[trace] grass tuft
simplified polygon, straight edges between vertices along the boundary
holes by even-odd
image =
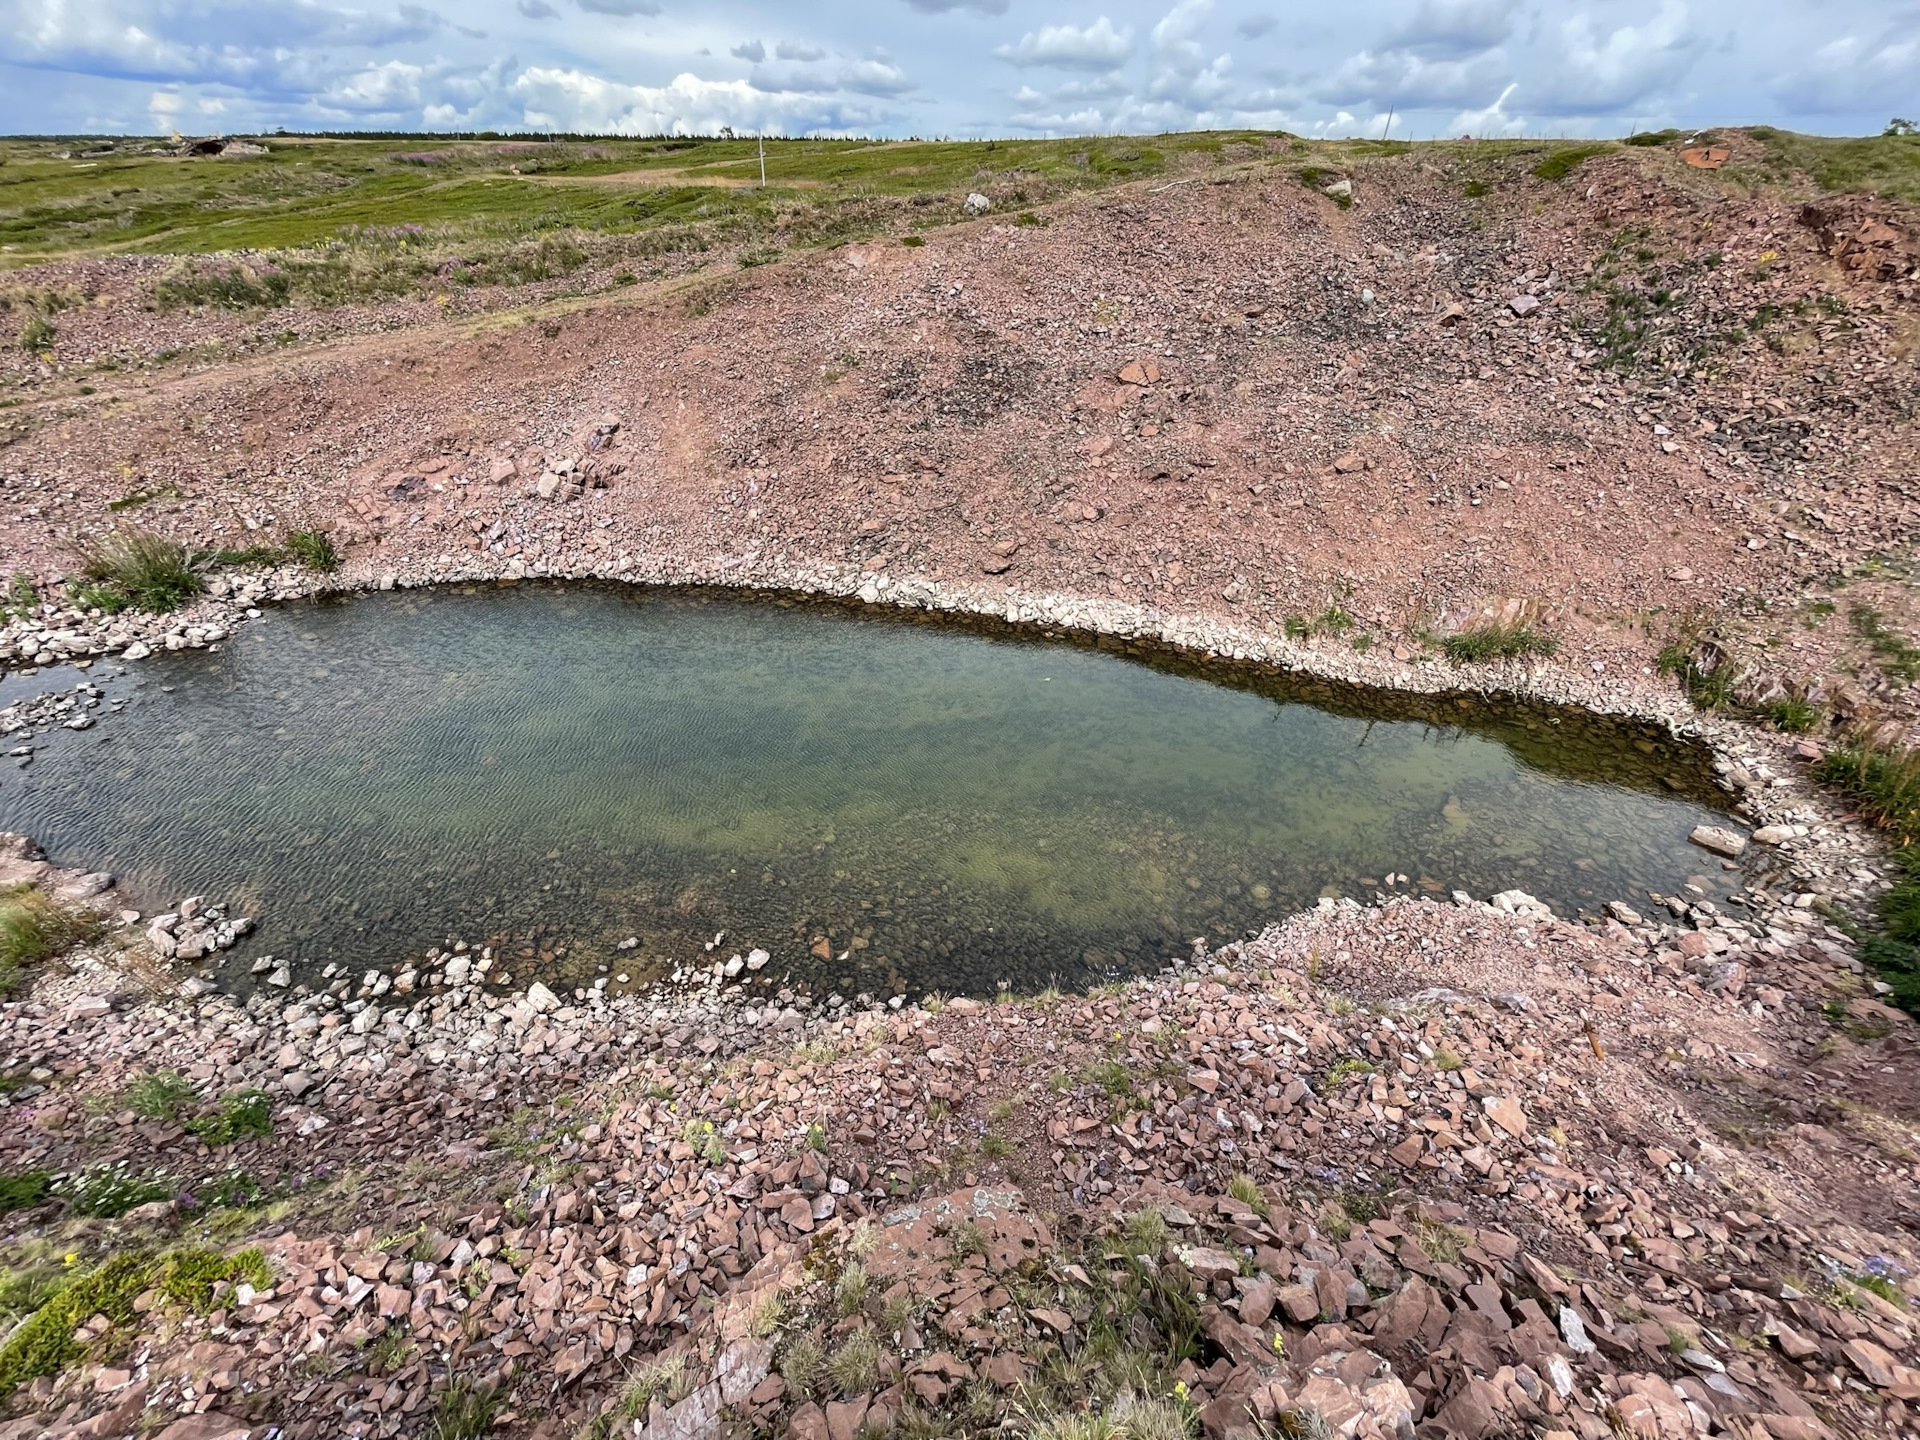
[[[61,905],[38,890],[24,888],[0,899],[0,996],[9,993],[27,970],[97,936],[103,926],[99,918],[88,911]]]
[[[835,1283],[835,1300],[837,1309],[842,1317],[852,1317],[862,1312],[865,1308],[869,1287],[869,1277],[863,1264],[856,1261],[846,1265],[841,1271]]]
[[[212,1115],[188,1121],[184,1128],[212,1148],[230,1145],[243,1139],[269,1136],[273,1131],[270,1097],[263,1091],[249,1088],[225,1097]]]
[[[1676,677],[1695,708],[1707,712],[1721,711],[1731,703],[1741,672],[1739,666],[1713,641],[1699,641],[1692,635],[1683,634],[1667,645],[1659,654],[1657,664],[1658,672]]]
[[[1245,1205],[1255,1213],[1264,1216],[1268,1210],[1268,1203],[1265,1195],[1251,1177],[1243,1173],[1236,1173],[1229,1179],[1226,1194]]]
[[[127,1085],[120,1098],[123,1104],[141,1119],[167,1122],[177,1119],[195,1099],[195,1093],[190,1083],[178,1071],[166,1070],[141,1075]]]
[[[1901,635],[1887,626],[1879,612],[1869,606],[1854,606],[1849,613],[1849,621],[1854,633],[1866,641],[1873,652],[1877,666],[1891,678],[1910,682],[1920,678],[1920,647],[1913,646]]]
[[[1920,1014],[1920,748],[1905,749],[1867,743],[1828,753],[1815,769],[1816,777],[1842,791],[1890,833],[1899,847],[1894,856],[1895,882],[1877,901],[1877,931],[1862,938],[1860,955],[1892,989],[1891,1000],[1911,1013]]]
[[[15,1174],[0,1175],[0,1215],[30,1208],[43,1202],[50,1193],[53,1176],[45,1170],[31,1170]]]
[[[1821,714],[1819,708],[1803,698],[1789,696],[1764,702],[1758,707],[1760,716],[1774,729],[1785,733],[1804,734],[1813,731],[1820,724]]]
[[[429,1440],[477,1440],[491,1430],[500,1404],[500,1396],[496,1390],[478,1387],[461,1380],[450,1386],[441,1396],[426,1434]]]
[[[844,1396],[852,1397],[871,1391],[877,1382],[881,1351],[877,1338],[871,1330],[861,1327],[848,1335],[828,1361],[828,1373],[834,1387]]]
[[[1523,622],[1509,626],[1490,625],[1464,631],[1449,637],[1442,643],[1444,652],[1455,665],[1529,656],[1553,657],[1558,651],[1558,638],[1530,624]]]
[[[11,620],[31,618],[41,603],[38,591],[31,579],[25,572],[16,570],[10,575],[3,598],[0,598],[0,624]]]
[[[285,538],[286,551],[307,568],[323,573],[329,573],[338,569],[343,561],[328,532],[318,529],[290,531]]]
[[[79,556],[84,577],[124,597],[126,602],[153,613],[168,613],[202,592],[204,560],[178,541],[147,531],[125,530],[80,547]]]
[[[818,1340],[809,1335],[800,1335],[789,1343],[780,1359],[779,1372],[795,1396],[806,1397],[817,1393],[825,1370],[825,1356]]]

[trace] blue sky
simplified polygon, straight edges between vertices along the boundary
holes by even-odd
[[[527,129],[709,133],[726,124],[746,133],[1000,136],[1257,126],[1314,134],[1379,133],[1393,110],[1395,135],[1617,135],[1631,128],[1764,122],[1829,133],[1877,132],[1892,114],[1920,117],[1920,0],[1321,0],[817,0],[805,5],[754,0],[132,0],[0,0],[0,129],[10,132],[244,132],[261,129]]]

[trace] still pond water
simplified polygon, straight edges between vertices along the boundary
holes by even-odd
[[[1546,708],[1365,691],[1124,646],[787,599],[608,587],[520,586],[374,595],[275,609],[218,650],[156,655],[108,687],[126,709],[84,732],[56,731],[30,768],[0,780],[0,827],[34,833],[62,863],[112,870],[149,909],[199,891],[260,919],[260,931],[223,961],[239,984],[252,957],[270,951],[309,975],[331,960],[360,971],[458,937],[504,944],[516,980],[590,978],[603,966],[638,983],[669,965],[767,948],[766,981],[877,995],[1069,986],[1158,967],[1203,935],[1216,945],[1326,894],[1365,899],[1403,873],[1402,893],[1527,889],[1567,915],[1694,881],[1724,895],[1729,877],[1684,837],[1717,815],[1701,752],[1644,729]]]

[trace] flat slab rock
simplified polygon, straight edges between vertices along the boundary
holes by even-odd
[[[1688,837],[1690,842],[1712,852],[1731,858],[1736,858],[1744,853],[1748,844],[1747,837],[1727,827],[1703,825],[1693,828]]]

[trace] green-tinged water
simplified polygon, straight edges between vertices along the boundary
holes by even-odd
[[[258,933],[222,961],[235,979],[264,951],[309,968],[386,964],[452,938],[503,943],[515,980],[591,977],[601,965],[636,982],[677,961],[705,963],[762,946],[775,957],[760,978],[853,994],[1068,986],[1159,966],[1203,936],[1216,945],[1324,895],[1420,892],[1527,890],[1567,914],[1695,882],[1723,894],[1723,872],[1684,837],[1715,814],[1699,753],[1651,731],[1559,710],[1362,690],[975,624],[738,595],[525,585],[376,595],[272,610],[218,650],[155,655],[109,689],[130,703],[88,731],[56,731],[28,771],[0,779],[0,826],[35,834],[62,863],[114,871],[149,908],[200,891],[261,919]]]

